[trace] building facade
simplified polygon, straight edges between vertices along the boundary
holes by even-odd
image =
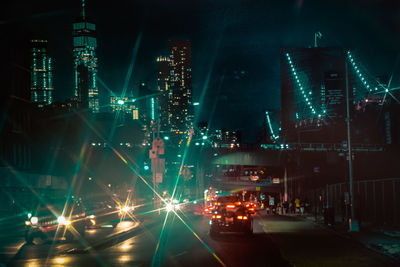
[[[170,104],[172,97],[172,90],[170,90],[170,57],[163,57],[161,56],[157,58],[158,71],[157,84],[158,90],[160,94],[158,98],[159,99],[160,119],[160,129],[162,132],[166,132],[170,130],[171,120],[172,116],[169,103]]]
[[[40,107],[52,104],[54,102],[53,71],[53,61],[48,52],[48,40],[33,39],[31,42],[31,80],[30,85],[31,97],[31,101],[35,103]]]
[[[110,99],[110,108],[112,113],[116,113],[119,112],[121,116],[123,116],[125,120],[126,119],[133,120],[139,120],[139,111],[137,106],[136,99],[131,96],[111,96]]]
[[[81,104],[83,109],[89,109],[91,112],[96,113],[100,111],[99,98],[99,91],[98,91],[96,78],[97,72],[97,63],[96,50],[97,46],[96,31],[96,25],[87,18],[85,12],[85,4],[83,0],[82,5],[82,12],[80,17],[73,22],[73,46],[74,68],[74,88],[75,96]]]
[[[170,131],[177,131],[186,132],[193,127],[193,120],[194,116],[192,100],[192,80],[191,57],[191,42],[188,40],[170,40],[169,43],[170,65],[170,81],[169,90],[172,90],[169,104],[169,113]]]

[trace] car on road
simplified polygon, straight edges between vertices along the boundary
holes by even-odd
[[[49,240],[65,239],[69,241],[84,235],[87,222],[84,209],[79,201],[47,200],[46,203],[37,204],[27,215],[25,222],[25,239],[27,243],[32,243],[38,238],[44,241]]]
[[[221,233],[226,232],[242,232],[249,235],[253,234],[253,218],[251,212],[249,212],[248,208],[239,201],[235,201],[234,197],[228,198],[225,197],[218,200],[217,201],[219,205],[217,205],[215,210],[211,217],[210,224],[210,235],[213,237],[217,236]]]
[[[91,228],[91,229],[100,227],[106,225],[112,225],[114,228],[120,222],[121,218],[125,211],[127,212],[129,208],[121,207],[112,201],[86,201],[84,205],[87,222],[87,228]]]
[[[245,206],[248,210],[250,214],[255,214],[255,212],[257,208],[257,204],[253,202],[245,202],[244,204]]]

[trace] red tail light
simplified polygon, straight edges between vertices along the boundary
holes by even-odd
[[[237,216],[237,219],[242,220],[243,218],[243,216]]]
[[[237,206],[233,205],[227,205],[226,208],[231,209],[235,208]]]
[[[218,219],[222,217],[221,215],[216,215],[217,220]]]
[[[233,204],[237,205],[241,205],[241,202],[236,202]]]
[[[212,215],[213,220],[216,216],[214,215]]]
[[[247,216],[243,216],[243,220],[247,220],[249,218]]]
[[[204,211],[207,212],[209,211],[207,207]]]

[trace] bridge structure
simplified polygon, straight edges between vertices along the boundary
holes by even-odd
[[[289,197],[302,194],[305,188],[315,188],[339,182],[346,182],[348,152],[346,144],[304,143],[289,143],[287,144],[265,144],[258,147],[222,148],[203,148],[199,154],[196,166],[196,182],[200,196],[205,187],[211,186],[226,191],[242,191],[240,190],[280,193],[288,192]],[[352,156],[356,158],[356,174],[361,177],[367,173],[373,174],[370,170],[374,168],[374,164],[367,164],[366,162],[377,162],[377,158],[385,152],[385,147],[377,145],[354,144]],[[375,174],[379,176],[379,171]]]

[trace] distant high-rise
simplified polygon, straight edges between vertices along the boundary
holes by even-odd
[[[40,40],[36,39],[31,41],[31,80],[30,84],[31,96],[31,101],[35,103],[40,107],[42,107],[53,103],[53,65],[52,58],[48,55],[48,51],[47,40]]]
[[[96,79],[97,69],[97,63],[96,50],[97,46],[96,33],[96,25],[87,18],[85,12],[85,2],[82,0],[82,9],[81,16],[74,21],[73,26],[73,45],[74,67],[74,86],[75,96],[81,104],[83,108],[87,108],[91,111],[95,113],[99,112],[99,96]]]
[[[160,131],[170,131],[170,123],[172,115],[170,111],[169,105],[171,101],[172,97],[172,90],[170,90],[170,57],[163,57],[161,56],[157,58],[158,68],[158,78],[157,83],[158,87],[158,91],[160,91],[159,99],[160,115]]]
[[[142,129],[144,134],[144,139],[145,137],[144,143],[150,142],[151,138],[151,134],[153,130],[155,130],[157,119],[159,115],[158,110],[158,102],[157,97],[154,91],[150,90],[145,82],[141,81],[139,85],[139,92],[138,96],[139,96],[136,100],[137,106],[139,110],[139,120],[142,125]]]
[[[189,40],[169,40],[170,68],[170,77],[169,90],[172,90],[169,100],[169,115],[170,131],[179,131],[184,132],[193,127],[193,121],[194,115],[192,101],[192,85],[191,52],[191,44]]]
[[[139,119],[142,124],[143,128],[143,131],[149,136],[152,126],[155,121],[158,114],[157,111],[157,101],[153,91],[149,89],[146,83],[142,81],[141,81],[139,85],[139,96],[137,100],[137,103],[139,111]]]

